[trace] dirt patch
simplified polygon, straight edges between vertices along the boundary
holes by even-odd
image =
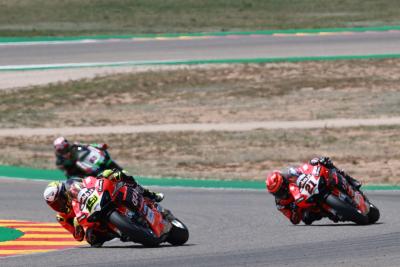
[[[385,183],[400,184],[400,153],[398,149],[400,142],[398,135],[400,126],[395,127],[365,127],[345,129],[291,130],[261,130],[246,132],[173,133],[162,133],[119,135],[76,136],[74,140],[85,142],[97,142],[104,141],[111,145],[110,151],[116,161],[124,166],[134,174],[149,176],[203,178],[241,179],[263,180],[267,172],[290,165],[297,165],[317,155],[328,155],[332,157],[337,165],[364,182],[369,183]],[[3,152],[0,158],[0,164],[22,165],[43,168],[54,168],[54,159],[51,143],[55,136],[29,138],[25,137],[17,137],[0,138],[0,144]]]
[[[304,120],[346,118],[373,118],[400,116],[400,76],[399,71],[400,59],[385,60],[374,60],[231,65],[216,66],[212,69],[192,67],[183,69],[112,75],[91,80],[75,81],[12,91],[0,92],[0,128],[42,127],[104,126],[142,124],[239,122],[279,120]],[[214,132],[200,133],[192,132],[86,135],[74,136],[74,140],[85,142],[108,142],[111,146],[111,152],[115,159],[134,173],[147,176],[237,179],[263,179],[266,172],[292,164],[298,164],[316,155],[329,155],[341,166],[366,183],[400,183],[400,164],[398,126],[388,127],[365,127],[340,129],[296,130],[260,130],[245,132]],[[29,137],[0,137],[2,152],[0,164],[20,165],[44,168],[54,168],[54,159],[51,144],[55,136]]]
[[[186,68],[178,70],[154,71],[106,76],[91,80],[75,81],[16,91],[0,92],[0,127],[6,128],[21,127],[47,127],[90,126],[143,124],[192,123],[237,122],[279,120],[305,120],[339,118],[367,118],[385,116],[398,116],[400,102],[399,75],[400,60],[376,60],[259,64],[249,64],[226,66],[218,66],[211,68]]]
[[[51,84],[52,83],[59,83],[82,79],[91,79],[114,74],[127,73],[138,73],[151,70],[155,71],[168,70],[174,70],[184,68],[183,66],[136,66],[134,67],[103,67],[89,68],[67,69],[41,70],[12,71],[0,72],[0,90],[18,90],[24,87],[38,86]]]

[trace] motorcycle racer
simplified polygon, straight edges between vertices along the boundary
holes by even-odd
[[[112,160],[107,150],[108,146],[107,144],[91,144],[71,143],[63,137],[59,137],[53,142],[56,158],[56,166],[63,171],[68,178],[76,176],[77,177],[95,176],[105,169],[114,169],[112,168],[122,169],[117,163]]]
[[[111,158],[107,151],[108,145],[104,143],[102,144],[89,144],[91,145],[76,143],[71,144],[68,140],[63,137],[58,137],[54,142],[54,147],[57,160],[56,159],[56,164],[59,169],[63,170],[68,178],[79,177],[96,176],[100,174],[107,175],[106,178],[112,174],[111,178],[124,181],[134,186],[139,186],[139,190],[144,196],[152,199],[157,202],[162,201],[164,197],[162,193],[152,192],[138,185],[134,177],[129,175],[115,162]]]
[[[117,237],[109,233],[104,229],[87,229],[86,234],[82,226],[80,226],[75,213],[72,208],[72,198],[76,197],[82,187],[82,179],[72,178],[62,182],[50,182],[47,186],[43,194],[43,196],[46,202],[53,210],[57,212],[56,217],[57,221],[67,230],[72,234],[76,241],[81,241],[86,240],[92,247],[100,247],[103,243]],[[145,197],[147,197],[157,202],[162,201],[164,197],[162,193],[156,193],[144,188],[137,183],[133,184],[134,178],[123,171],[115,170],[106,170],[100,176],[115,181],[126,181]]]
[[[70,232],[77,241],[83,241],[85,233],[83,229],[78,223],[74,212],[72,208],[71,203],[70,197],[67,193],[66,184],[65,182],[50,182],[47,186],[43,194],[43,196],[46,202],[51,208],[57,212],[56,217],[57,221],[67,230]],[[67,182],[72,182],[72,179]]]
[[[294,199],[290,191],[298,190],[296,183],[297,178],[303,173],[302,169],[300,168],[289,167],[288,169],[281,171],[274,171],[268,175],[266,181],[267,191],[275,196],[275,201],[277,209],[285,215],[293,224],[298,224],[301,220],[306,224],[310,224],[315,221],[327,216],[311,205],[306,209],[300,209],[296,203],[302,202],[302,199]],[[338,178],[336,182],[338,186],[343,187],[347,192],[347,189],[341,179],[345,179],[353,188],[357,190],[361,187],[361,183],[343,171],[337,168],[330,159],[329,157],[320,157],[318,158],[314,158],[310,160],[310,164],[314,166],[320,164],[329,169],[331,173],[336,173]],[[337,222],[337,218],[330,217],[333,221]]]

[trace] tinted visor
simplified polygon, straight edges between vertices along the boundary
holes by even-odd
[[[69,147],[65,147],[61,148],[62,147],[56,147],[55,150],[56,155],[65,155],[69,153],[70,151]]]
[[[288,198],[289,194],[288,193],[288,189],[287,187],[283,185],[284,186],[280,186],[282,187],[275,193],[273,195],[279,198],[284,199]]]
[[[281,186],[277,192],[273,194],[277,197],[280,198],[284,199],[288,198],[289,194],[288,181],[284,178],[282,182]]]
[[[65,188],[63,184],[62,187],[62,188],[54,201],[50,203],[51,202],[47,202],[50,207],[54,210],[58,212],[67,213],[69,212],[70,208],[68,196],[66,194]]]

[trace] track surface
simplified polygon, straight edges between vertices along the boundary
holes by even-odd
[[[370,192],[369,196],[381,210],[382,216],[379,224],[368,226],[355,226],[351,224],[332,224],[327,219],[310,226],[293,226],[276,211],[272,197],[261,191],[210,190],[196,189],[159,189],[164,191],[167,197],[163,204],[188,225],[191,235],[188,244],[182,247],[165,246],[158,248],[146,249],[130,243],[122,243],[116,240],[106,243],[105,247],[100,249],[82,248],[58,252],[5,258],[0,260],[0,266],[221,266],[399,266],[400,258],[400,218],[397,204],[400,198],[400,192]],[[35,64],[88,63],[126,61],[230,59],[245,58],[311,57],[326,56],[383,54],[400,54],[400,32],[374,32],[332,35],[328,36],[254,36],[250,38],[243,36],[231,36],[184,40],[152,40],[139,42],[134,40],[106,41],[91,43],[16,45],[0,46],[0,67],[9,65],[13,66]],[[11,219],[53,222],[55,218],[42,200],[42,192],[46,182],[0,180],[0,219]]]
[[[399,260],[400,237],[398,207],[400,192],[368,192],[369,196],[381,210],[382,216],[379,224],[368,226],[356,226],[352,224],[334,224],[327,220],[323,220],[312,226],[293,226],[276,211],[272,197],[262,191],[216,190],[192,189],[165,189],[160,189],[167,194],[163,205],[169,208],[188,225],[191,234],[188,244],[182,247],[172,247],[168,245],[158,248],[147,249],[130,243],[122,243],[116,240],[106,243],[104,248],[94,249],[86,247],[64,251],[6,258],[0,260],[0,266],[173,266],[382,266],[398,266]],[[42,192],[46,182],[26,181],[0,180],[0,209],[1,219],[18,219],[50,222],[54,220],[51,212],[42,201]]]
[[[86,63],[133,61],[165,61],[188,60],[224,59],[255,58],[307,57],[382,54],[400,54],[400,31],[390,31],[386,32],[342,33],[333,33],[332,35],[288,36],[256,35],[244,36],[215,36],[206,38],[170,39],[163,40],[153,39],[142,41],[136,39],[130,40],[110,40],[82,43],[31,44],[27,45],[19,44],[15,45],[9,44],[0,46],[0,66],[9,66],[39,64]]]

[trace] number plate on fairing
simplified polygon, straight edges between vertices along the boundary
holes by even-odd
[[[101,151],[95,148],[89,147],[88,146],[89,153],[85,158],[81,159],[80,158],[80,163],[82,166],[93,170],[96,171],[101,168],[100,167],[100,166],[105,163],[105,157],[104,152]]]
[[[80,204],[80,208],[82,212],[85,212],[89,214],[92,214],[93,210],[93,208],[96,204],[100,202],[101,199],[99,194],[93,189],[89,189],[85,188],[81,190],[78,195],[78,201]]]
[[[314,177],[316,176],[303,174],[299,176],[296,182],[297,186],[299,187],[300,191],[301,194],[309,197],[311,196],[319,193],[318,188],[319,181],[319,177]]]
[[[154,223],[155,218],[153,217],[155,216],[153,211],[146,205],[143,206],[144,210],[143,210],[145,215],[148,222],[153,225]]]

